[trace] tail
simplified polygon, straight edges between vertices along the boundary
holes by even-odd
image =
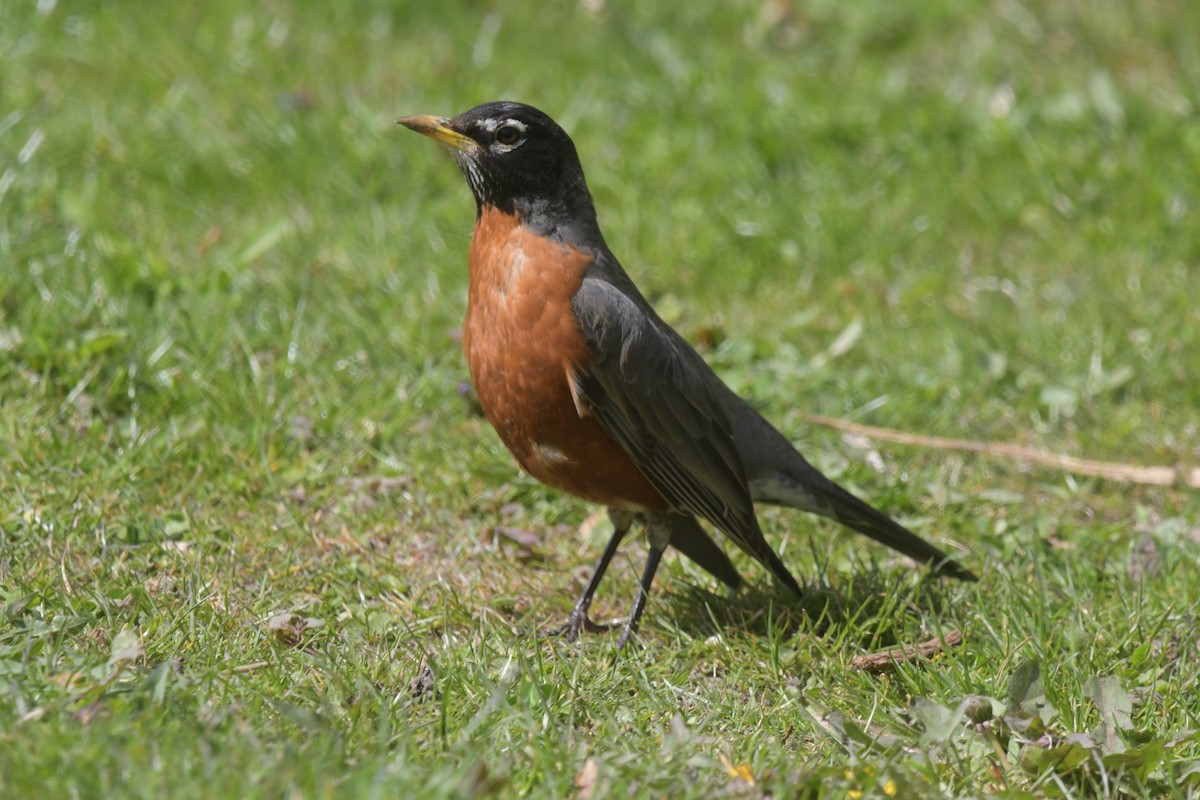
[[[961,580],[973,582],[978,580],[977,576],[937,547],[926,541],[898,523],[886,514],[866,503],[839,485],[817,473],[820,477],[821,493],[833,509],[832,519],[897,551],[917,561],[929,564],[935,574],[952,577]]]
[[[752,481],[751,490],[756,501],[792,507],[826,517],[893,549],[917,561],[929,564],[935,573],[966,581],[978,581],[977,576],[938,548],[918,536],[828,478],[793,451],[794,460],[787,473]]]
[[[693,516],[684,514],[671,514],[670,519],[670,544],[733,591],[740,587],[742,579],[727,555]]]
[[[730,389],[722,395],[733,428],[734,438],[750,484],[752,499],[757,502],[788,506],[829,518],[920,562],[929,564],[936,573],[967,581],[977,581],[977,576],[946,554],[831,480],[810,464],[777,429]]]

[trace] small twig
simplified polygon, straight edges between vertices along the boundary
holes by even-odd
[[[1022,445],[914,434],[893,429],[871,426],[819,415],[810,414],[805,417],[815,423],[875,439],[904,444],[947,450],[978,452],[986,455],[1001,456],[1056,468],[1070,472],[1109,480],[1159,486],[1181,486],[1200,489],[1200,467],[1169,467],[1133,465],[1098,461],[1044,452]]]
[[[259,661],[236,666],[232,670],[233,673],[238,674],[253,672],[267,667],[271,665],[271,662],[267,661]]]
[[[871,674],[879,674],[893,670],[902,662],[928,659],[947,648],[959,645],[963,639],[962,631],[948,631],[943,637],[932,639],[914,646],[909,646],[858,657],[851,662],[850,668],[867,672]]]

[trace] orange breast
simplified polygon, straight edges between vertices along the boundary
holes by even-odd
[[[470,252],[470,285],[463,343],[472,378],[486,416],[523,469],[544,483],[599,504],[633,510],[666,508],[667,504],[636,467],[626,452],[574,401],[568,377],[571,369],[587,367],[591,355],[578,329],[570,303],[592,258],[574,249],[533,234],[512,216],[488,207],[477,221]]]

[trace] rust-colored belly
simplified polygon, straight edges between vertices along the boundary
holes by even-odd
[[[469,296],[463,344],[475,388],[487,418],[523,469],[541,482],[599,504],[628,509],[662,509],[668,505],[637,468],[629,456],[584,409],[577,409],[568,378],[571,369],[585,369],[591,356],[578,328],[570,304],[592,257],[536,235],[519,225],[515,217],[487,208],[477,223],[471,247]]]

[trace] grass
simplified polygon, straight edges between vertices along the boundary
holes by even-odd
[[[805,420],[810,411],[927,434],[1014,441],[1085,457],[1167,466],[1200,462],[1200,310],[1195,289],[1200,260],[1197,9],[1185,2],[1112,3],[739,3],[665,11],[619,4],[250,4],[16,3],[0,3],[0,524],[0,794],[6,797],[775,796],[1196,796],[1200,769],[1197,616],[1200,504],[1194,491],[1114,484],[960,454],[880,445],[878,455]],[[801,609],[745,560],[750,586],[733,600],[691,567],[668,557],[642,630],[645,646],[619,655],[603,636],[569,647],[533,634],[566,613],[607,533],[586,507],[523,478],[460,388],[467,376],[454,334],[463,310],[472,201],[447,157],[391,123],[401,113],[454,113],[492,98],[526,99],[560,119],[578,143],[610,245],[658,308],[825,470],[957,552],[984,576],[978,587],[937,583],[865,541],[798,514],[765,509],[763,525],[812,594]],[[849,668],[855,656],[963,629],[964,645],[878,677]],[[620,615],[632,595],[642,549],[631,542],[600,592],[601,614]],[[535,546],[512,544],[497,528],[536,532]]]

